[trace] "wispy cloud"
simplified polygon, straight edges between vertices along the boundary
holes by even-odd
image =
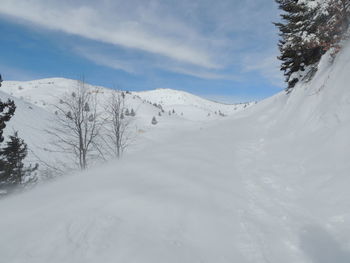
[[[275,86],[279,87],[283,87],[283,75],[280,70],[280,63],[277,59],[277,51],[276,53],[266,54],[250,54],[245,57],[243,61],[243,70],[246,71],[254,71],[258,72],[263,76],[272,84]]]
[[[115,69],[124,71],[128,73],[141,75],[152,70],[160,70],[194,77],[202,79],[215,80],[233,80],[237,81],[241,80],[241,77],[234,74],[221,73],[221,70],[211,70],[193,65],[184,64],[160,57],[152,57],[152,62],[148,56],[141,57],[137,54],[130,52],[126,52],[129,54],[117,55],[110,52],[102,52],[93,47],[83,47],[79,46],[74,48],[74,51],[78,53],[81,56],[97,64]]]
[[[199,78],[211,80],[233,80],[237,81],[242,79],[239,76],[227,74],[220,73],[216,73],[212,71],[203,70],[199,69],[193,69],[181,67],[165,67],[165,69],[166,69],[173,72],[187,75],[192,76]]]
[[[0,64],[0,71],[5,81],[8,80],[26,81],[31,80],[38,78],[38,76],[36,73],[26,70],[21,69],[16,67],[13,67],[8,65]]]
[[[75,47],[74,50],[77,53],[81,56],[99,65],[109,67],[117,70],[121,70],[126,72],[135,74],[137,71],[135,67],[135,65],[132,61],[119,59],[114,57],[110,55],[108,56],[90,48],[80,47]]]
[[[232,80],[243,79],[237,75],[239,70],[234,75],[225,72],[234,72],[233,68],[247,71],[257,71],[269,78],[274,79],[272,68],[268,64],[252,67],[246,58],[257,52],[270,55],[275,39],[275,33],[271,21],[277,17],[277,11],[272,0],[223,0],[219,1],[205,0],[179,0],[175,1],[167,0],[154,0],[150,1],[138,0],[77,0],[73,1],[65,0],[1,0],[0,14],[14,18],[19,22],[58,31],[96,41],[113,45],[117,48],[122,48],[148,54],[140,59],[137,55],[126,58],[117,56],[121,53],[109,54],[102,50],[94,50],[90,52],[84,52],[84,48],[76,45],[73,49],[80,55],[98,64],[115,69],[138,74],[146,65],[150,68],[159,68],[178,73],[205,79],[223,79]]]
[[[92,5],[71,5],[71,1],[66,1],[62,4],[63,1],[52,1],[2,0],[0,12],[7,15],[17,17],[47,28],[61,31],[99,41],[123,46],[129,48],[133,48],[161,55],[180,61],[208,68],[217,68],[220,66],[215,63],[208,52],[199,45],[194,46],[190,44],[192,36],[189,35],[190,41],[186,40],[186,36],[180,30],[185,29],[185,25],[177,21],[167,26],[172,28],[173,32],[165,30],[158,30],[158,32],[149,25],[152,20],[147,15],[147,10],[140,14],[134,14],[135,18],[129,17],[125,17],[122,10],[115,9],[111,12],[105,1],[105,8],[96,9]],[[170,22],[165,21],[164,27]],[[135,13],[131,9],[127,12]],[[110,17],[116,17],[115,21]],[[185,32],[189,33],[188,28]],[[119,19],[120,16],[125,19]],[[162,23],[162,21],[156,21]]]

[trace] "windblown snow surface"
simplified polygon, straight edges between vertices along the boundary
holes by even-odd
[[[329,64],[329,57],[325,56],[322,60],[319,71],[312,82],[298,85],[291,94],[280,93],[242,112],[222,120],[208,123],[196,131],[178,132],[174,129],[172,140],[129,155],[124,160],[80,174],[65,177],[0,201],[0,261],[8,263],[115,262],[172,262],[177,263],[212,262],[296,263],[317,262],[324,263],[334,262],[341,263],[350,262],[350,88],[350,48],[346,47],[338,56],[333,64]]]

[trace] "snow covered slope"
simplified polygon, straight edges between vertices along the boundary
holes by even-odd
[[[167,143],[153,145],[145,151],[136,152],[120,162],[92,170],[80,175],[66,177],[39,187],[31,191],[0,201],[0,212],[5,216],[0,217],[0,259],[4,262],[29,263],[54,262],[168,262],[185,262],[296,263],[350,262],[350,213],[349,206],[350,164],[349,159],[350,147],[350,90],[348,86],[350,79],[350,45],[338,55],[333,65],[328,63],[329,58],[324,57],[314,80],[307,84],[299,84],[290,95],[278,94],[232,117],[208,123],[195,131],[179,131],[174,128],[172,140]]]
[[[50,122],[53,118],[53,114],[43,109],[32,104],[8,95],[4,92],[0,92],[0,100],[5,101],[8,99],[13,99],[16,105],[16,109],[14,117],[8,122],[5,131],[4,129],[4,134],[5,138],[17,131],[19,132],[19,137],[23,138],[28,145],[29,150],[27,162],[37,162],[38,158],[35,156],[42,157],[48,156],[45,150],[45,146],[49,145],[50,141],[44,130],[48,127]],[[32,153],[35,152],[35,155]]]
[[[198,129],[204,122],[211,121],[223,118],[224,114],[233,113],[243,108],[243,105],[226,105],[205,100],[188,93],[172,90],[165,90],[161,93],[152,91],[137,93],[125,92],[126,106],[129,110],[133,109],[136,113],[130,128],[133,132],[132,137],[135,139],[127,151],[135,151],[141,149],[154,142],[166,141],[173,133],[173,129],[175,126],[177,131]],[[53,140],[46,131],[54,119],[53,113],[56,111],[55,105],[59,105],[59,101],[67,94],[71,94],[79,85],[77,81],[63,78],[51,78],[24,82],[12,81],[4,81],[1,90],[7,93],[2,95],[2,99],[9,97],[15,98],[16,102],[19,106],[16,113],[16,119],[23,118],[23,126],[21,122],[10,122],[28,143],[29,147],[31,153],[35,153],[36,159],[45,163],[45,166],[53,162],[58,163],[57,159],[65,161],[67,157],[59,151],[53,151],[50,146]],[[103,111],[105,106],[110,98],[113,91],[107,88],[94,86],[85,83],[87,89],[94,90],[98,90],[98,102],[100,110]],[[26,129],[27,125],[24,123],[33,123],[37,130]],[[152,125],[151,121],[154,115],[157,119],[157,125]],[[174,104],[180,97],[185,99],[180,103]],[[147,97],[147,100],[139,95],[142,94]],[[146,96],[147,95],[153,94],[152,98]],[[167,103],[163,103],[165,98],[167,98]],[[36,113],[37,109],[42,113]],[[157,102],[162,100],[162,104]]]
[[[194,95],[187,92],[177,90],[167,89],[157,89],[155,90],[140,92],[132,92],[141,98],[145,100],[153,103],[160,104],[167,112],[174,110],[179,113],[183,113],[185,117],[186,116],[192,119],[206,119],[206,117],[211,116],[220,115],[220,113],[226,115],[230,115],[248,107],[255,104],[255,102],[251,102],[236,104],[224,104],[204,99],[200,97]]]
[[[153,106],[155,104],[160,105],[165,109],[167,114],[170,109],[171,113],[174,109],[176,115],[185,120],[198,121],[212,120],[220,118],[220,112],[225,115],[229,115],[246,108],[255,103],[248,103],[232,105],[224,104],[206,100],[186,92],[168,89],[159,89],[153,91],[137,92],[127,93],[129,106],[134,108],[141,112],[144,110],[141,104],[151,104],[153,108],[152,115],[158,115],[159,108]],[[77,85],[77,81],[63,78],[50,78],[46,79],[35,80],[26,82],[12,81],[5,81],[1,89],[5,92],[13,96],[47,109],[53,110],[51,106],[57,103],[59,99],[66,93],[71,93]],[[111,92],[110,88],[98,87],[86,84],[86,87],[90,89],[99,89],[103,95],[101,96],[101,104],[105,104],[105,100]]]

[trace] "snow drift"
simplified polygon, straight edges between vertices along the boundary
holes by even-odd
[[[333,65],[329,61],[329,57],[325,56],[313,81],[298,85],[290,95],[280,93],[232,117],[203,125],[195,131],[179,133],[175,130],[171,141],[132,154],[122,161],[80,174],[65,177],[38,187],[33,190],[0,201],[0,259],[4,262],[176,262],[287,262],[337,262],[344,263],[350,261],[350,214],[349,207],[350,163],[348,159],[350,142],[350,91],[348,87],[350,66],[350,45],[338,55]]]

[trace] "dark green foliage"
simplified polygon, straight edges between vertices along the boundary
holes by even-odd
[[[279,47],[281,54],[278,58],[282,61],[281,69],[286,77],[286,81],[288,84],[287,91],[291,91],[301,78],[310,79],[317,70],[317,66],[323,54],[332,49],[331,54],[334,56],[340,50],[342,41],[346,36],[349,27],[350,5],[350,0],[344,0],[304,1],[296,0],[275,0],[283,12],[281,15],[282,22],[274,24],[279,28],[281,39],[279,43]]]
[[[16,107],[13,100],[7,100],[9,101],[5,102],[0,101],[0,143],[4,141],[3,132],[6,126],[6,122],[8,122],[14,114]],[[0,73],[0,88],[2,84],[2,77]]]
[[[340,50],[341,46],[341,41],[346,38],[348,38],[347,32],[349,27],[350,9],[350,0],[328,0],[328,4],[326,8],[327,12],[319,16],[318,21],[318,33],[319,41],[322,46],[325,50],[334,49],[332,55],[334,55]]]
[[[84,110],[85,112],[89,112],[90,111],[90,107],[88,103],[86,102],[84,105],[83,111]]]
[[[0,150],[0,185],[3,188],[11,189],[16,186],[21,185],[25,183],[25,179],[31,178],[33,180],[31,176],[32,173],[37,170],[38,166],[37,164],[33,167],[25,167],[23,162],[26,157],[28,152],[27,145],[23,140],[18,137],[18,133],[15,131],[14,135],[10,136],[10,141],[6,142],[6,146]]]
[[[284,12],[281,14],[282,22],[274,24],[279,28],[281,39],[279,42],[279,49],[282,54],[278,57],[282,62],[281,69],[286,77],[286,81],[288,84],[287,91],[291,90],[299,80],[300,76],[295,73],[304,71],[307,67],[316,63],[320,60],[321,56],[325,53],[321,46],[316,44],[316,41],[312,44],[308,41],[312,39],[307,37],[315,34],[317,27],[315,23],[312,23],[312,19],[315,15],[315,11],[308,8],[304,4],[300,4],[298,0],[275,0],[279,4],[279,8]]]
[[[6,144],[6,146],[0,149],[0,190],[5,190],[5,192],[11,189],[16,186],[24,183],[24,179],[26,176],[29,182],[34,178],[29,179],[32,172],[38,169],[38,164],[33,167],[24,167],[23,161],[27,155],[27,146],[22,139],[19,138],[16,131],[14,135],[10,136],[10,140]],[[14,114],[16,109],[16,106],[13,100],[9,100],[5,102],[0,101],[0,143],[4,142],[3,132],[6,126],[6,122],[10,121]],[[1,85],[2,79],[0,74],[0,87]]]
[[[6,126],[6,122],[7,122],[11,119],[15,112],[16,108],[14,101],[10,100],[6,101],[8,102],[4,102],[0,101],[0,143],[4,141],[3,132]]]
[[[156,119],[155,115],[152,119],[151,123],[154,125],[156,125],[158,122]]]

